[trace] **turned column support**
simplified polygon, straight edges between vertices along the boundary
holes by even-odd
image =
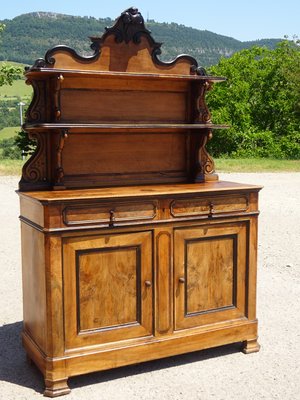
[[[64,182],[64,172],[62,158],[62,153],[64,148],[65,142],[68,136],[68,131],[67,129],[63,129],[60,134],[59,141],[56,154],[57,159],[56,176],[55,181],[54,190],[58,190],[65,189]]]

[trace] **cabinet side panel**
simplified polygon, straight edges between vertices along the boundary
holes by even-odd
[[[47,329],[46,320],[46,292],[45,269],[44,242],[44,237],[42,233],[23,223],[21,225],[22,251],[22,265],[23,287],[23,309],[24,329],[42,350],[46,352],[46,333]]]
[[[20,210],[22,217],[23,217],[41,226],[45,225],[44,224],[44,212],[43,208],[41,204],[36,202],[31,199],[24,197],[20,197]]]

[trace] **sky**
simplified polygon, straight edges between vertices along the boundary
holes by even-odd
[[[300,0],[281,1],[277,0],[253,0],[249,1],[235,0],[217,0],[211,1],[191,0],[184,2],[179,0],[165,1],[152,0],[150,1],[138,0],[134,3],[127,0],[105,1],[98,0],[80,1],[76,2],[67,0],[15,0],[13,1],[5,1],[5,5],[1,7],[0,20],[13,18],[21,14],[38,11],[46,11],[78,16],[91,16],[97,18],[110,17],[114,19],[119,16],[121,12],[132,6],[137,7],[145,18],[153,19],[158,22],[173,22],[198,29],[211,31],[223,35],[232,37],[242,41],[253,40],[265,38],[283,38],[286,34],[291,40],[294,34],[300,38]]]

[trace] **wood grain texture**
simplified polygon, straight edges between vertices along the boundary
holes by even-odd
[[[107,90],[73,90],[62,91],[61,96],[61,106],[63,111],[60,119],[62,123],[77,121],[77,123],[84,122],[94,123],[107,121],[130,123],[136,122],[145,124],[152,122],[182,123],[186,122],[186,112],[187,106],[185,93],[177,92],[173,88],[174,92],[150,91],[146,92],[142,91],[123,90],[118,92],[118,97],[113,91]],[[151,108],[151,113],[147,112]]]
[[[158,230],[157,228],[155,237],[156,241],[156,248],[155,246],[156,254],[156,327],[158,334],[165,334],[172,331],[173,323],[172,303],[173,285],[173,255],[172,257],[173,249],[173,233],[171,229],[165,230]]]
[[[22,271],[23,293],[23,317],[24,331],[30,335],[43,352],[47,352],[47,314],[46,291],[46,268],[45,245],[45,240],[44,235],[26,224],[22,223],[21,228],[22,258]]]
[[[116,341],[123,339],[152,335],[153,291],[152,293],[153,275],[151,255],[152,251],[152,232],[136,232],[138,233],[102,235],[98,237],[86,237],[65,239],[64,247],[64,312],[66,339],[66,349],[83,346]],[[146,285],[150,281],[150,288]]]
[[[191,184],[159,185],[127,186],[112,188],[106,188],[69,190],[65,190],[60,192],[56,191],[32,191],[29,193],[23,192],[19,192],[20,197],[30,197],[40,201],[41,202],[58,202],[72,200],[75,198],[79,200],[100,199],[110,198],[111,199],[125,198],[132,197],[139,198],[147,196],[168,196],[177,195],[181,196],[188,195],[197,195],[197,193],[206,194],[226,194],[231,195],[235,193],[246,192],[251,192],[258,193],[263,187],[256,185],[246,184],[224,181],[219,181],[217,182],[204,182],[200,184],[189,183]],[[254,208],[257,210],[257,203],[253,203]]]
[[[236,266],[234,254],[236,244],[233,237],[213,237],[207,240],[191,240],[186,243],[185,255],[186,261],[185,270],[186,280],[186,309],[185,314],[187,316],[207,311],[217,310],[226,307],[230,307],[234,305],[234,293]]]
[[[55,69],[91,71],[108,71],[134,73],[134,72],[160,74],[160,73],[176,75],[183,75],[190,76],[190,63],[183,60],[175,65],[168,67],[162,67],[154,64],[151,55],[151,48],[146,38],[142,36],[140,44],[136,44],[132,42],[127,43],[123,42],[116,45],[114,36],[109,36],[106,41],[105,44],[102,48],[101,57],[93,63],[80,63],[73,57],[65,51],[56,52],[55,57]]]
[[[221,224],[217,226],[211,225],[175,230],[175,240],[176,244],[174,264],[175,272],[175,323],[176,329],[189,328],[243,317],[246,315],[245,290],[248,263],[246,250],[247,246],[247,224],[241,223],[236,223],[231,225]]]
[[[105,223],[112,226],[116,223],[124,222],[145,221],[153,220],[157,218],[157,202],[150,202],[140,203],[134,202],[117,203],[112,202],[102,205],[89,205],[87,204],[83,206],[67,206],[63,211],[63,220],[65,225],[70,226],[86,224]]]
[[[133,247],[125,248],[119,248],[85,250],[77,254],[77,263],[76,268],[78,312],[78,330],[80,334],[86,331],[98,330],[119,325],[126,325],[134,323],[140,323],[140,300],[138,294],[138,286],[140,286],[140,260],[137,260],[137,249]]]
[[[256,309],[257,237],[258,193],[261,186],[218,181],[213,160],[206,150],[206,143],[212,139],[212,131],[226,126],[213,124],[205,99],[206,92],[225,78],[208,76],[193,57],[183,55],[168,63],[158,59],[161,45],[152,38],[139,11],[132,7],[123,12],[112,27],[107,29],[101,38],[91,37],[94,54],[88,57],[81,56],[68,46],[58,46],[47,51],[44,59],[38,59],[26,73],[27,81],[33,86],[34,95],[27,114],[24,128],[37,143],[37,150],[24,165],[19,188],[21,215],[24,322],[22,341],[28,356],[43,373],[45,381],[45,396],[56,397],[70,392],[67,381],[69,377],[241,341],[245,353],[258,351]]]

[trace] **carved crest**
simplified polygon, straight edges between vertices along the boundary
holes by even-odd
[[[122,12],[121,14],[116,20],[114,26],[106,28],[105,33],[100,37],[89,37],[92,42],[90,47],[94,51],[93,55],[86,57],[80,55],[73,49],[67,46],[62,45],[56,46],[47,51],[44,58],[39,58],[29,70],[35,70],[43,68],[53,67],[55,64],[55,54],[62,52],[69,54],[74,59],[82,63],[87,64],[95,61],[100,57],[102,48],[106,40],[109,36],[114,35],[116,43],[124,43],[128,44],[132,42],[137,45],[140,45],[142,36],[147,39],[151,49],[151,56],[154,64],[165,67],[170,67],[174,65],[180,60],[186,60],[190,65],[190,70],[192,74],[202,75],[206,75],[206,71],[203,67],[199,67],[196,59],[191,56],[183,54],[168,62],[161,61],[158,57],[161,53],[161,47],[162,43],[156,42],[151,35],[151,32],[145,27],[144,18],[137,8],[131,7]]]
[[[138,9],[134,7],[131,7],[124,11],[116,21],[114,26],[106,29],[105,34],[101,37],[103,42],[107,36],[111,34],[114,34],[116,38],[116,42],[120,43],[124,41],[128,43],[132,41],[137,44],[140,42],[140,38],[142,34],[150,35],[151,32],[145,28],[144,19]]]

